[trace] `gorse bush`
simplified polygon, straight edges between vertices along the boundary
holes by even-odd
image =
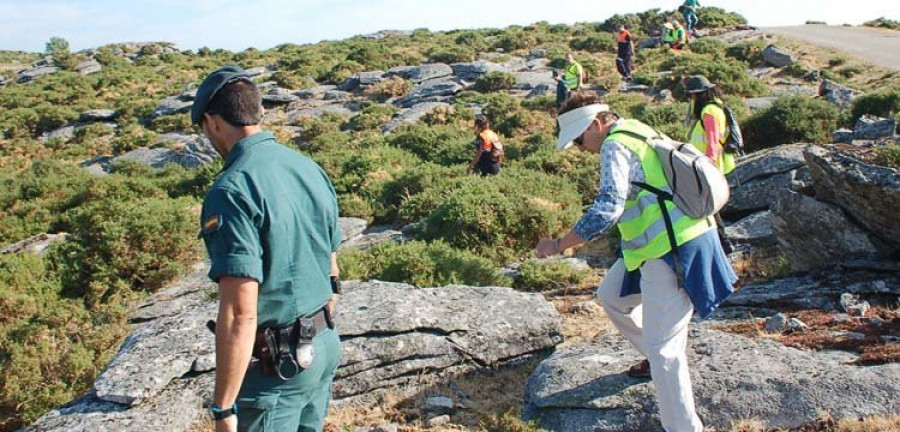
[[[863,95],[854,100],[851,115],[853,121],[866,114],[882,117],[888,117],[895,116],[900,122],[900,89],[887,89]]]
[[[898,170],[900,170],[900,145],[895,144],[891,144],[878,148],[876,151],[875,163],[879,165],[884,166]]]
[[[488,259],[471,252],[457,249],[442,241],[430,242],[413,241],[400,244],[388,243],[377,245],[364,251],[344,251],[338,256],[343,280],[366,280],[375,279],[383,281],[407,283],[422,288],[459,284],[474,286],[509,286],[511,281],[499,274],[498,265]]]
[[[507,72],[495,71],[491,71],[476,79],[475,84],[475,90],[486,93],[507,90],[516,84],[516,76]]]
[[[513,286],[517,289],[527,291],[541,291],[564,288],[573,285],[581,284],[590,274],[590,270],[581,270],[573,268],[571,265],[561,260],[548,260],[538,261],[531,258],[520,265],[519,269],[520,275],[515,281]]]
[[[826,101],[795,96],[779,98],[771,107],[758,112],[745,121],[742,126],[745,142],[748,151],[753,151],[789,143],[826,143],[831,141],[832,132],[838,128],[841,119],[840,110]]]

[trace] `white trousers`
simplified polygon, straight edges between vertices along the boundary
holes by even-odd
[[[597,290],[597,295],[611,320],[617,328],[649,361],[663,427],[668,432],[703,432],[703,425],[696,414],[686,355],[688,324],[693,313],[693,306],[686,292],[678,288],[675,274],[665,261],[658,259],[645,262],[641,269],[641,293],[620,298],[621,287],[626,271],[623,260],[619,259],[609,270],[603,282]]]

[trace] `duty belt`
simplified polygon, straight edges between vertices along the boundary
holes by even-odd
[[[289,380],[310,366],[313,362],[315,355],[312,343],[316,335],[328,328],[334,328],[334,324],[326,306],[310,316],[299,318],[289,325],[259,328],[256,334],[252,354],[257,359],[264,375],[276,375],[283,380]],[[209,321],[208,326],[215,333],[215,321]]]

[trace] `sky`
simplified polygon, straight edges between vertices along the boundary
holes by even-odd
[[[239,51],[250,47],[265,49],[284,43],[312,43],[324,40],[340,39],[385,29],[408,30],[425,27],[433,31],[470,28],[503,27],[514,24],[524,25],[539,21],[571,24],[575,22],[602,21],[616,13],[639,12],[654,8],[673,11],[682,0],[650,1],[644,0],[354,0],[77,0],[0,0],[0,50],[42,51],[50,37],[58,36],[67,39],[74,51],[117,42],[167,41],[176,43],[181,49],[196,49],[204,46]],[[880,17],[900,20],[899,0],[789,0],[700,0],[701,5],[718,7],[743,14],[752,25],[763,27],[804,24],[807,20],[824,21],[830,24],[858,24]]]

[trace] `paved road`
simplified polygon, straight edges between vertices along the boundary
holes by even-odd
[[[800,40],[817,45],[834,48],[865,59],[877,65],[890,68],[900,69],[900,31],[893,31],[870,28],[816,25],[805,25],[801,26],[761,28],[764,32]]]

